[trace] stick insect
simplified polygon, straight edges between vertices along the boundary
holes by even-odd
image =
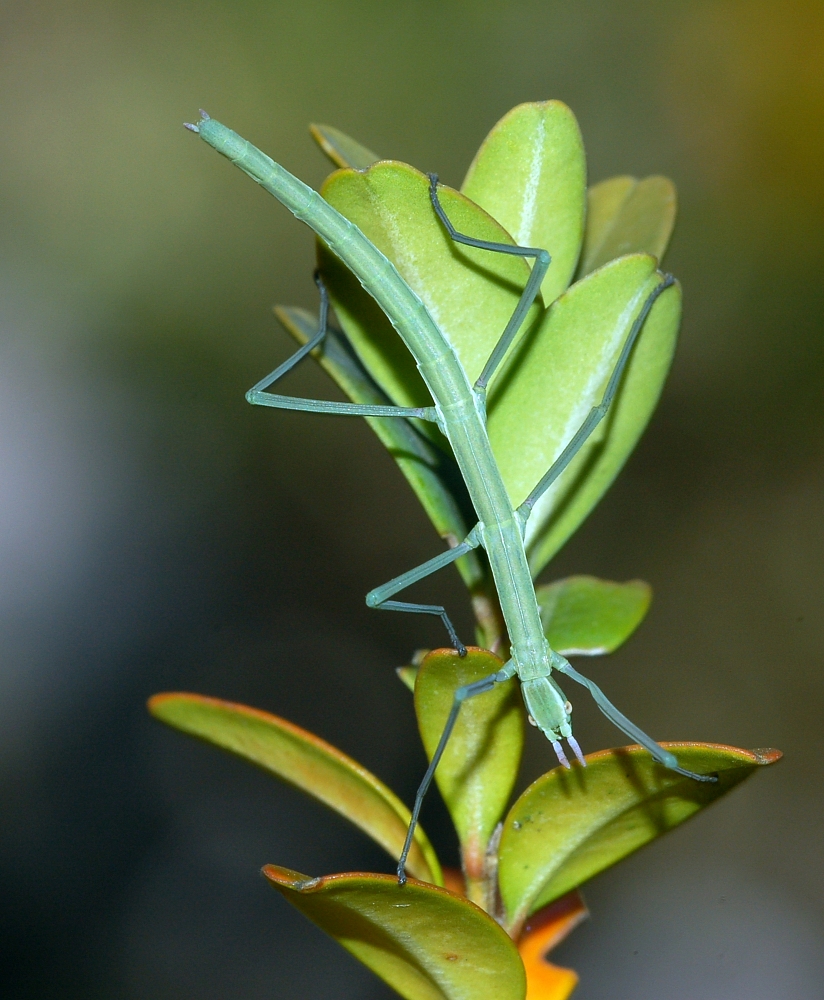
[[[566,658],[551,648],[544,634],[524,546],[524,533],[530,513],[542,495],[561,475],[609,410],[642,327],[658,296],[675,281],[666,274],[648,296],[629,331],[599,403],[593,407],[554,462],[519,506],[513,508],[495,459],[486,429],[486,390],[522,326],[551,262],[546,249],[483,241],[455,230],[439,200],[437,175],[429,175],[431,206],[452,241],[492,253],[509,254],[533,260],[530,276],[506,326],[474,385],[470,383],[457,355],[421,301],[393,265],[358,228],[309,187],[240,136],[202,112],[200,123],[185,126],[238,166],[308,226],[353,273],[386,314],[413,357],[434,401],[432,406],[408,407],[297,399],[267,390],[323,341],[327,331],[329,300],[321,275],[315,275],[321,298],[318,332],[292,356],[248,391],[246,399],[252,404],[318,413],[434,421],[450,444],[479,521],[460,543],[370,592],[365,600],[371,608],[435,615],[442,620],[459,655],[467,653],[443,607],[392,600],[393,596],[480,546],[487,554],[511,646],[510,659],[494,674],[456,689],[447,723],[416,796],[408,834],[396,869],[401,886],[406,881],[405,864],[423,801],[464,702],[518,675],[529,719],[547,736],[561,765],[571,767],[561,742],[565,740],[582,766],[587,765],[570,725],[571,706],[553,676],[556,671],[588,689],[602,713],[618,728],[642,746],[664,767],[700,782],[717,781],[717,776],[693,773],[681,767],[675,755],[659,745],[618,710],[595,683],[576,671]]]

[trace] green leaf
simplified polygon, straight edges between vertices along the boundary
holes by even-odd
[[[578,277],[583,277],[617,257],[637,253],[650,253],[660,262],[665,252],[674,226],[677,207],[676,189],[670,179],[660,176],[651,176],[639,181],[632,177],[622,176],[609,179],[590,188],[588,195],[588,209],[586,230]]]
[[[285,898],[407,1000],[476,1000],[489,997],[498,1000],[524,1000],[526,986],[524,966],[512,941],[495,921],[471,902],[445,890],[411,880],[401,888],[395,877],[360,873],[339,874],[313,879],[288,869],[267,864],[262,873]]]
[[[485,139],[471,165],[461,190],[500,223],[519,245],[550,250],[552,263],[542,285],[543,302],[550,303],[567,288],[575,270],[582,244],[586,203],[586,167],[584,147],[578,124],[571,110],[560,101],[521,103],[500,120]]]
[[[599,403],[630,328],[650,292],[662,279],[652,257],[638,254],[613,261],[574,285],[553,303],[535,337],[524,344],[502,377],[503,387],[491,401],[488,432],[513,504],[522,502],[577,430],[593,405]],[[676,284],[660,295],[646,320],[609,413],[564,472],[535,505],[526,527],[526,546],[533,577],[537,575],[599,501],[626,462],[654,411],[672,361],[681,313],[681,289]]]
[[[471,382],[477,378],[509,320],[530,273],[523,258],[461,246],[452,241],[431,207],[428,178],[407,164],[381,161],[363,172],[347,170],[331,174],[321,190],[327,201],[357,226],[384,253],[419,297],[455,350]],[[395,403],[406,406],[431,406],[431,398],[411,355],[375,302],[329,250],[319,245],[319,264],[343,329],[368,372]],[[439,187],[440,201],[456,230],[481,239],[512,244],[512,237],[476,204],[449,187]],[[525,329],[539,317],[537,304],[527,318]]]
[[[600,655],[612,652],[625,642],[640,624],[648,611],[652,594],[650,586],[642,580],[632,580],[625,583],[617,583],[583,575],[569,577],[535,589],[545,634],[552,648],[564,655]]]
[[[717,744],[695,743],[661,743],[676,754],[681,765],[698,773],[718,773],[717,783],[699,782],[668,770],[653,761],[648,752],[637,746],[588,754],[586,770],[577,765],[569,772],[559,767],[538,779],[522,794],[505,818],[499,856],[499,885],[507,917],[505,925],[511,934],[521,926],[526,917],[681,823],[735,787],[760,766],[773,763],[782,756],[776,750],[744,750]]]
[[[484,879],[486,846],[510,798],[519,767],[523,744],[523,711],[514,679],[465,702],[435,775],[437,783],[458,832],[466,875],[470,881]],[[502,668],[504,662],[488,651],[470,647],[465,657],[461,657],[453,650],[435,650],[425,657],[419,668],[415,688],[415,706],[420,732],[428,757],[432,759],[452,707],[455,688],[489,676]]]
[[[396,668],[396,674],[400,680],[409,691],[414,692],[419,666],[410,664]]]
[[[542,324],[521,343],[493,387],[488,425],[492,446],[512,502],[517,506],[525,499],[583,422],[591,407],[599,403],[632,324],[650,293],[663,280],[651,255],[634,255],[614,261],[577,283],[551,305]],[[680,289],[676,284],[661,294],[648,316],[609,413],[565,471],[537,502],[527,524],[525,541],[533,575],[537,574],[590,512],[623,466],[652,414],[671,363],[680,316]]]
[[[333,809],[369,835],[396,860],[400,856],[410,817],[410,811],[381,781],[355,761],[316,736],[274,715],[242,705],[188,693],[166,693],[153,696],[147,705],[154,717],[173,727],[237,755],[296,787]],[[441,885],[443,879],[438,859],[426,836],[417,828],[408,868],[416,877]]]
[[[363,169],[382,158],[343,132],[331,126],[320,124],[311,124],[310,133],[322,150],[337,168],[348,168]]]
[[[462,540],[469,531],[466,515],[473,516],[472,506],[457,465],[445,441],[443,447],[422,436],[411,422],[392,418],[366,417],[367,422],[390,453],[417,496],[439,535],[446,539]],[[342,334],[330,328],[321,346],[312,355],[351,400],[358,403],[384,405],[391,402],[372,380],[352,353]],[[317,331],[317,319],[307,311],[296,308],[276,307],[275,312],[280,322],[299,343],[306,343]],[[472,589],[480,585],[484,577],[483,568],[476,553],[470,552],[455,563],[467,586]]]
[[[421,664],[431,650],[423,648],[415,651],[411,659],[410,664],[396,668],[396,673],[401,682],[414,694],[415,686],[419,669]]]

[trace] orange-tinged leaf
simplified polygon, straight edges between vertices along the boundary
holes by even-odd
[[[314,879],[270,864],[262,870],[273,886],[304,914],[408,1000],[524,1000],[526,987],[524,968],[515,945],[498,924],[473,903],[446,890],[410,879],[402,888],[394,877],[364,873],[347,873]]]
[[[156,694],[148,703],[151,714],[167,724],[244,758],[329,806],[365,832],[397,859],[402,849],[410,817],[410,811],[380,780],[355,761],[318,737],[277,716],[242,705],[189,693]],[[418,827],[407,867],[410,873],[427,881],[442,885],[442,876],[437,857],[426,836]]]
[[[774,750],[749,751],[718,744],[700,743],[664,743],[660,745],[675,753],[681,766],[700,774],[718,774],[718,782],[699,782],[658,765],[647,751],[636,745],[587,755],[587,768],[576,764],[570,772],[559,767],[537,779],[517,800],[505,819],[499,854],[499,885],[509,933],[516,933],[528,916],[681,823],[732,789],[759,767],[780,760],[781,752]]]
[[[527,979],[527,1000],[565,1000],[571,994],[578,982],[578,975],[572,970],[556,966],[546,960],[547,953],[555,947],[581,922],[589,916],[586,906],[578,891],[572,891],[532,916],[525,926],[518,943],[518,949],[525,967]]]

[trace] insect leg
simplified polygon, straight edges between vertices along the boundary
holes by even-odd
[[[564,471],[606,414],[616,393],[632,351],[645,321],[656,300],[663,291],[675,284],[674,276],[667,274],[658,286],[650,293],[632,326],[621,351],[600,403],[593,407],[575,434],[532,491],[519,507],[519,514],[526,519],[537,501]]]
[[[598,685],[575,670],[568,662],[557,665],[557,669],[588,689],[602,713],[618,728],[628,736],[647,749],[655,760],[672,771],[702,782],[714,782],[718,780],[716,776],[694,773],[679,766],[676,756],[663,748],[619,711],[609,700]]]
[[[329,305],[328,293],[320,275],[316,271],[315,280],[320,292],[320,312],[318,332],[289,358],[247,392],[246,399],[251,404],[291,410],[343,415],[394,417],[412,417],[433,421],[437,420],[435,407],[410,408],[387,405],[375,405],[301,399],[264,391],[299,363],[303,358],[320,345],[326,335]]]
[[[430,186],[430,199],[439,218],[453,240],[464,245],[510,255],[535,258],[535,263],[516,307],[505,329],[476,382],[474,387],[476,391],[483,392],[519,330],[528,312],[539,292],[543,279],[552,260],[547,250],[493,242],[477,239],[457,232],[448,218],[441,204],[437,193],[438,177],[434,174],[429,174]]]
[[[510,679],[516,672],[510,660],[501,670],[477,681],[460,687],[455,690],[451,710],[438,744],[416,795],[406,839],[398,863],[397,871],[399,885],[404,885],[406,881],[405,865],[410,850],[415,829],[417,825],[424,797],[430,786],[436,770],[456,723],[462,704],[469,699],[492,689],[497,684]]]
[[[366,597],[366,603],[370,608],[436,615],[440,617],[448,633],[453,646],[461,656],[466,656],[466,648],[459,638],[443,606],[393,601],[387,599],[405,588],[445,567],[477,547],[480,541],[474,528],[463,542],[369,592]]]

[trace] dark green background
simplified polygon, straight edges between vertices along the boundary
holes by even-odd
[[[782,747],[787,758],[687,827],[597,880],[587,893],[594,917],[555,956],[581,972],[580,999],[748,1000],[820,997],[822,977],[822,698],[824,570],[822,403],[824,339],[824,9],[819,2],[417,2],[99,2],[0,5],[0,624],[0,932],[3,994],[12,997],[228,1000],[386,997],[390,993],[279,899],[256,873],[268,861],[314,874],[362,868],[388,871],[392,863],[338,820],[257,774],[148,720],[142,702],[155,690],[188,689],[245,701],[287,716],[343,747],[410,799],[423,766],[407,695],[392,672],[416,647],[442,642],[436,622],[366,611],[365,591],[438,551],[441,546],[390,460],[360,422],[252,410],[242,394],[291,349],[269,311],[274,302],[314,307],[312,237],[256,186],[180,127],[203,106],[316,186],[327,170],[305,129],[310,120],[338,125],[383,155],[406,159],[456,185],[489,127],[516,102],[554,97],[567,101],[581,121],[593,182],[616,173],[668,173],[680,187],[680,221],[667,263],[685,285],[685,318],[675,368],[651,428],[617,485],[543,578],[578,572],[650,580],[656,594],[649,620],[624,651],[587,669],[631,717],[657,737]],[[587,752],[623,741],[576,691],[576,732]],[[460,584],[449,572],[426,588],[469,626]],[[327,394],[325,378],[309,366],[292,377],[290,392]],[[455,849],[439,807],[428,805],[429,829],[449,860]],[[546,744],[531,742],[525,778],[552,764]]]

